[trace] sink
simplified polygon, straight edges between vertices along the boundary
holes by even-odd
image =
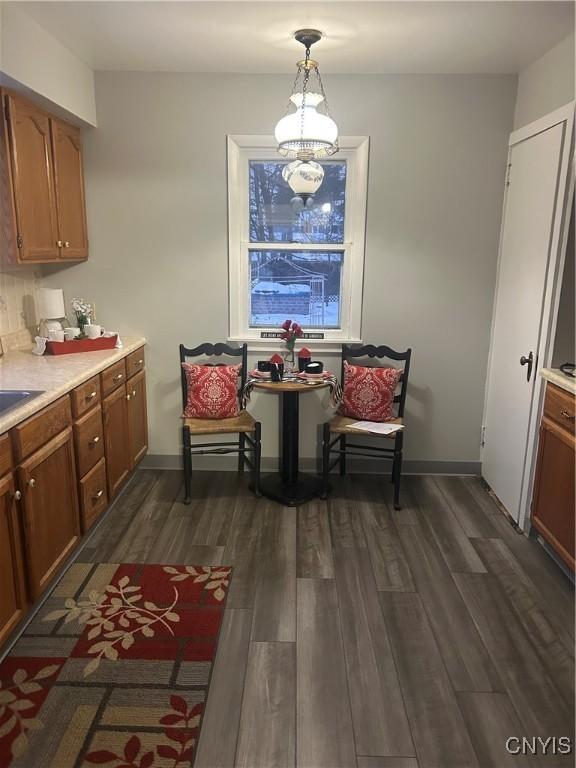
[[[20,390],[0,390],[0,414],[3,414],[12,409],[44,393],[42,391]]]

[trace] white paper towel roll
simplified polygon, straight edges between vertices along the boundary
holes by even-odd
[[[59,319],[66,316],[64,301],[63,289],[40,288],[38,298],[38,309],[39,319]]]

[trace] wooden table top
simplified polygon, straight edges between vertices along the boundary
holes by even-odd
[[[297,381],[285,381],[275,382],[262,380],[264,381],[254,381],[252,385],[256,388],[279,393],[282,392],[300,392],[312,390],[328,386],[328,382],[320,380],[313,383],[308,383]]]

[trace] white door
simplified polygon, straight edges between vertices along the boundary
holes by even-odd
[[[510,515],[518,521],[522,516],[520,510],[535,385],[538,375],[538,357],[542,333],[547,279],[554,278],[551,262],[554,228],[558,226],[558,206],[564,206],[565,186],[561,184],[563,156],[566,152],[567,120],[528,136],[511,145],[509,156],[509,173],[502,230],[484,423],[484,448],[482,454],[482,474]]]

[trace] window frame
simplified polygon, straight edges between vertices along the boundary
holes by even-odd
[[[277,326],[253,328],[249,327],[249,262],[248,255],[250,250],[281,251],[343,251],[344,261],[341,277],[340,329],[317,329],[325,338],[310,340],[311,344],[322,346],[361,342],[361,330],[369,143],[369,138],[364,136],[339,137],[340,152],[333,159],[343,158],[347,160],[344,231],[344,242],[315,244],[277,242],[259,243],[250,241],[249,222],[249,160],[281,160],[277,153],[274,136],[228,135],[227,141],[228,188],[229,292],[229,341],[270,344],[270,339],[261,339],[261,333],[279,331]],[[304,327],[305,331],[316,332],[314,328]]]

